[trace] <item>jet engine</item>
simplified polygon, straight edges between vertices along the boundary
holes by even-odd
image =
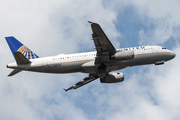
[[[115,83],[124,81],[124,74],[122,73],[109,73],[108,75],[103,78],[100,79],[101,83]]]
[[[111,56],[111,60],[129,60],[134,58],[134,51],[132,50],[129,50],[125,51],[119,51],[115,53],[115,54]]]

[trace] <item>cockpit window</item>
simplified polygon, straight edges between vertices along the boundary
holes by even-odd
[[[167,49],[164,47],[162,47],[162,49]]]

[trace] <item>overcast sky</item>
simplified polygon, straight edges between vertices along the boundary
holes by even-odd
[[[179,62],[180,58],[180,17],[179,13],[180,9],[180,0],[114,0],[113,2],[108,0],[92,0],[88,1],[82,0],[16,0],[1,0],[0,3],[0,68],[0,120],[71,120],[138,120],[180,120],[180,80],[179,78],[180,66]],[[172,60],[167,62],[163,65],[159,66],[151,65],[128,68],[118,71],[124,73],[125,77],[124,82],[115,84],[101,84],[99,79],[79,89],[70,91],[65,93],[62,88],[68,88],[88,75],[83,73],[63,74],[48,74],[28,72],[23,72],[11,77],[6,76],[13,70],[5,68],[8,63],[15,61],[4,37],[9,36],[14,36],[39,56],[41,57],[63,53],[67,54],[88,51],[94,51],[94,45],[91,39],[92,32],[90,26],[87,21],[99,23],[108,37],[116,48],[150,45],[161,45],[175,52],[177,56]]]

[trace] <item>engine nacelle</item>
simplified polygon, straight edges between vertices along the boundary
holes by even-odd
[[[110,73],[105,77],[100,79],[101,83],[115,83],[124,81],[124,74],[122,73]]]
[[[132,50],[129,50],[125,51],[120,51],[115,53],[115,54],[111,56],[111,60],[129,60],[134,58],[134,51]]]

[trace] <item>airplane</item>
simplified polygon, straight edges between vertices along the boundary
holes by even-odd
[[[7,68],[15,69],[7,76],[12,76],[22,71],[27,71],[47,73],[59,73],[57,74],[66,73],[72,73],[77,72],[88,73],[89,75],[82,80],[67,89],[64,89],[66,93],[69,90],[76,89],[93,81],[99,78],[101,83],[115,83],[124,81],[124,74],[120,72],[110,72],[112,71],[119,70],[128,67],[143,65],[151,64],[160,65],[164,64],[164,62],[168,61],[174,58],[176,54],[162,46],[147,46],[133,47],[116,49],[110,41],[102,29],[99,24],[88,21],[91,27],[93,33],[92,35],[92,39],[95,45],[96,51],[92,52],[88,52],[72,54],[60,54],[56,56],[40,57],[33,52],[23,44],[16,39],[12,36],[5,38],[9,46],[16,61],[7,65]]]

